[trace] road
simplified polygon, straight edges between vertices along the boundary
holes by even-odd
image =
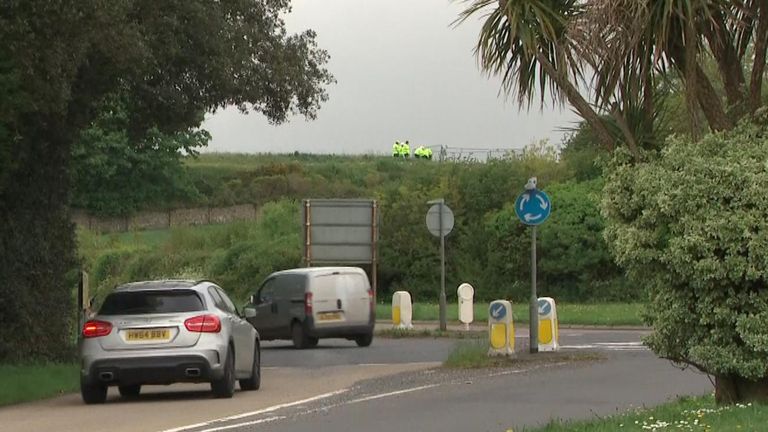
[[[351,342],[340,340],[322,341],[317,349],[301,351],[291,350],[287,342],[267,342],[264,347],[263,388],[257,392],[238,392],[232,400],[211,399],[206,385],[182,385],[147,387],[138,401],[123,401],[111,389],[109,402],[101,406],[84,406],[77,395],[67,395],[54,399],[0,409],[0,431],[33,431],[188,432],[249,431],[398,430],[506,430],[511,427],[539,424],[553,417],[584,417],[614,413],[617,409],[657,403],[679,394],[702,394],[712,389],[706,377],[688,371],[682,372],[659,360],[637,343],[643,332],[563,330],[561,336],[566,351],[599,351],[604,357],[602,361],[543,366],[527,362],[519,368],[487,371],[449,371],[435,367],[448,355],[456,341],[448,339],[377,339],[370,348],[360,349]],[[518,331],[519,345],[525,344],[524,331]]]

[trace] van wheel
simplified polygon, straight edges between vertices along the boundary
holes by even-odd
[[[239,380],[240,388],[247,391],[254,390],[258,390],[260,387],[261,378],[260,373],[260,348],[258,342],[256,342],[255,345],[253,362],[252,367],[252,376],[248,379]]]
[[[293,323],[291,330],[293,346],[298,349],[303,349],[315,346],[317,343],[317,338],[313,338],[308,336],[302,325],[297,321]],[[312,343],[314,339],[314,344]]]
[[[127,386],[120,386],[118,387],[120,395],[124,398],[135,398],[139,396],[141,389],[141,385],[129,385]]]
[[[235,373],[234,352],[230,346],[225,360],[225,364],[222,378],[215,380],[211,382],[211,388],[214,396],[218,398],[230,398],[233,396],[235,387]]]
[[[361,347],[367,347],[371,345],[373,338],[373,333],[368,333],[355,337],[355,341],[358,346]]]
[[[81,394],[83,401],[87,404],[101,404],[105,402],[107,397],[107,386],[102,385],[98,384],[93,384],[89,382],[85,379],[81,378],[80,386],[81,388]]]

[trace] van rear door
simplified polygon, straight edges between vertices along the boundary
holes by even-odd
[[[348,273],[343,275],[346,301],[345,310],[349,324],[354,325],[368,325],[371,311],[370,286],[366,276],[361,273]]]
[[[310,283],[310,288],[312,296],[312,309],[315,326],[319,327],[336,325],[346,323],[347,319],[345,311],[345,289],[342,285],[344,281],[339,273],[316,275]]]

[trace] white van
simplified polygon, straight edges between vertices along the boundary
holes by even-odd
[[[262,340],[291,339],[296,348],[307,348],[316,346],[320,338],[346,338],[355,341],[361,347],[369,346],[372,342],[375,319],[374,296],[367,275],[362,269],[354,267],[313,267],[287,270],[274,273],[267,277],[255,294],[251,296],[250,303],[245,310],[246,318],[258,331]]]

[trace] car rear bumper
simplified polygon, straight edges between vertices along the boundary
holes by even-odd
[[[222,377],[223,371],[218,359],[214,360],[205,355],[199,355],[182,355],[120,358],[108,358],[95,360],[81,371],[83,379],[88,382],[106,385],[164,384],[169,384],[179,382],[208,382]],[[217,352],[212,352],[213,356],[217,356]]]

